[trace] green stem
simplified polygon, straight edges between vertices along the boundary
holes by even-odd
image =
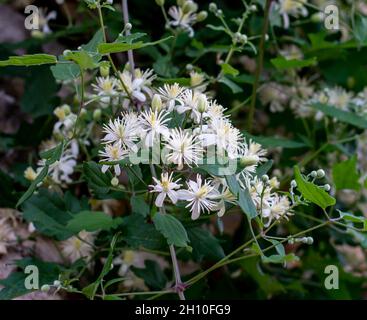
[[[272,0],[266,0],[264,19],[261,39],[260,41],[259,54],[257,66],[253,88],[250,108],[247,121],[247,130],[250,134],[251,130],[252,132],[254,114],[256,105],[256,97],[260,79],[261,74],[263,67],[264,50],[265,44],[265,39],[268,28],[269,21],[270,5]]]

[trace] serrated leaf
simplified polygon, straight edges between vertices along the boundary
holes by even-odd
[[[162,233],[165,238],[166,238],[169,245],[174,245],[177,247],[187,247],[189,241],[187,233],[184,227],[179,220],[177,220],[174,216],[167,214],[162,214],[158,212],[154,215],[153,220],[155,226],[158,231]]]
[[[306,181],[302,176],[299,169],[296,165],[294,168],[295,175],[295,179],[297,183],[297,187],[299,191],[300,191],[304,198],[317,205],[325,210],[326,208],[335,204],[337,200],[331,196],[323,189],[310,182]]]
[[[30,66],[46,64],[53,64],[57,63],[57,61],[56,56],[45,54],[35,54],[31,55],[13,56],[10,57],[6,60],[0,61],[0,67],[5,66]]]

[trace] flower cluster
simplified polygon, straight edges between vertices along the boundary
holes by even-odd
[[[127,160],[143,148],[153,148],[158,147],[162,151],[162,171],[160,177],[153,176],[154,184],[150,185],[151,192],[157,195],[155,202],[157,207],[163,207],[165,200],[175,204],[179,201],[187,202],[186,207],[190,209],[192,219],[197,219],[204,212],[216,212],[220,217],[224,214],[228,205],[233,204],[236,198],[231,192],[227,184],[226,179],[214,176],[207,178],[200,174],[194,174],[193,168],[198,167],[212,159],[216,159],[216,163],[225,158],[227,162],[234,162],[236,166],[233,173],[242,189],[249,189],[254,202],[266,221],[277,220],[286,215],[290,206],[286,197],[280,197],[273,190],[277,188],[278,184],[274,178],[267,182],[257,179],[256,172],[257,166],[266,160],[265,156],[266,152],[260,145],[250,140],[248,142],[238,128],[233,126],[229,118],[225,114],[225,108],[214,100],[210,100],[207,95],[200,90],[182,87],[177,83],[164,85],[156,89],[151,87],[152,98],[143,102],[140,114],[130,111],[123,111],[118,118],[110,120],[103,128],[105,135],[101,140],[105,147],[100,152],[103,167],[101,171],[106,172],[109,167],[113,167],[116,177],[121,174],[121,160]],[[176,175],[184,176],[187,182],[183,183],[182,178],[176,178]]]

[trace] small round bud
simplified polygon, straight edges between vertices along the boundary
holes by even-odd
[[[41,291],[46,292],[48,292],[50,290],[50,286],[47,284],[41,286]]]
[[[293,245],[294,243],[294,238],[290,238],[288,241],[289,244]]]
[[[197,6],[193,1],[189,0],[187,1],[186,1],[182,7],[182,10],[184,14],[191,12],[195,12],[197,10]]]
[[[323,12],[316,12],[318,13],[314,13],[311,17],[311,21],[315,23],[319,23],[323,21],[324,20],[324,16]]]
[[[63,55],[66,57],[72,53],[72,51],[68,49],[67,49],[63,51]]]
[[[312,178],[316,178],[317,176],[317,172],[316,171],[312,171],[310,174]]]
[[[197,22],[201,22],[205,20],[206,19],[208,15],[207,11],[200,11],[197,15]]]
[[[191,64],[187,64],[186,67],[187,70],[189,71],[193,70],[193,65]]]
[[[267,34],[265,34],[265,41],[268,41],[269,39],[269,35]]]
[[[329,184],[325,184],[324,186],[324,190],[328,192],[329,190],[330,192],[331,186]]]
[[[69,105],[65,104],[61,106],[63,107],[62,108],[66,116],[70,114],[71,113],[71,109]]]
[[[61,284],[62,283],[58,280],[56,280],[53,282],[53,286],[59,287]]]
[[[312,237],[307,237],[307,241],[305,242],[309,245],[311,245],[315,242],[314,241]]]
[[[119,181],[117,177],[115,177],[111,179],[111,185],[115,187],[119,185]]]
[[[162,101],[160,95],[156,94],[154,94],[151,105],[153,111],[157,111],[159,112],[162,108]]]
[[[223,16],[223,11],[220,9],[219,8],[216,12],[216,15],[219,16]]]
[[[165,0],[155,0],[157,5],[160,6],[164,6]]]
[[[214,13],[218,10],[217,5],[214,3],[210,3],[209,6],[209,11],[213,12]]]
[[[292,188],[296,188],[297,186],[297,182],[294,180],[291,181],[291,186]]]
[[[97,109],[95,110],[94,110],[93,114],[93,118],[95,121],[99,121],[101,118],[102,113],[101,109]]]
[[[126,31],[130,31],[132,28],[132,24],[130,23],[126,23],[125,25],[125,29]]]
[[[323,169],[319,169],[318,171],[317,169],[317,178],[321,178],[325,177],[325,171]]]
[[[265,174],[265,176],[264,174],[261,178],[264,183],[267,183],[269,180],[269,176]]]
[[[248,37],[246,35],[242,34],[240,38],[240,42],[243,42],[241,43],[246,44],[248,41]]]
[[[252,12],[256,12],[257,10],[257,6],[254,4],[250,6],[250,11]]]

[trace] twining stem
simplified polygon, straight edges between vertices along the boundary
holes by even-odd
[[[129,23],[129,17],[127,0],[122,0],[122,6],[123,18],[125,26]],[[128,50],[128,59],[131,70],[132,78],[133,80],[135,76],[135,71],[134,73],[135,67],[133,53],[133,51],[132,50]],[[128,27],[126,30],[126,35],[129,36],[130,34],[130,30]]]
[[[185,296],[183,292],[179,286],[183,284],[181,279],[180,272],[176,255],[175,249],[173,245],[169,245],[169,248],[173,267],[175,279],[176,289],[178,295],[180,299],[181,300],[185,300]],[[155,168],[153,164],[150,164],[150,169],[153,177],[157,178],[157,174]],[[160,208],[160,210],[162,214],[166,214],[166,211],[164,205]]]
[[[247,129],[249,133],[252,131],[254,114],[256,105],[256,97],[262,71],[263,67],[264,51],[265,44],[267,31],[268,29],[269,21],[270,5],[272,0],[266,0],[265,9],[264,19],[262,33],[260,41],[259,49],[259,53],[257,66],[253,88],[251,101],[250,108],[247,121]]]

